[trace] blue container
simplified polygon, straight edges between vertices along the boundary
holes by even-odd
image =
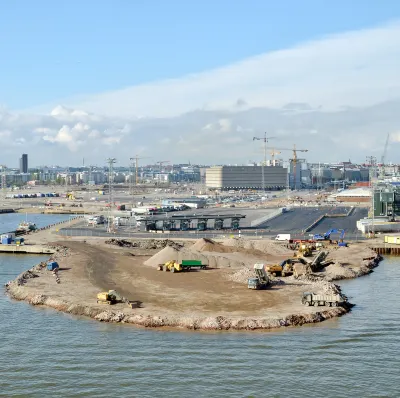
[[[12,240],[11,237],[4,237],[1,239],[1,243],[4,245],[11,244]]]
[[[48,262],[47,265],[47,270],[53,271],[54,270],[59,268],[59,266],[57,262]]]

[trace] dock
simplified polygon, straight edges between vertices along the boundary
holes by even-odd
[[[386,245],[388,246],[383,246],[371,247],[371,251],[372,250],[379,254],[394,255],[400,256],[400,247],[398,244],[397,246],[391,245]]]
[[[0,209],[0,214],[13,213],[15,212],[14,209]]]
[[[4,245],[0,244],[0,253],[27,254],[53,254],[54,250],[47,247],[43,245],[20,245],[10,244]]]

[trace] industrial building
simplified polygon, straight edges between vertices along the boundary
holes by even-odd
[[[280,166],[261,167],[263,166],[215,166],[207,169],[206,172],[206,184],[207,188],[224,190],[245,189],[263,189],[263,184],[265,188],[271,190],[277,190],[286,188],[287,184],[287,169]],[[264,185],[263,183],[263,174],[264,175]]]

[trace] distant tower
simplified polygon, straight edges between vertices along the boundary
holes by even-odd
[[[26,154],[22,154],[22,157],[20,159],[20,173],[28,173],[28,155]]]

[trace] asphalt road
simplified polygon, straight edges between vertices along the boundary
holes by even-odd
[[[277,233],[299,233],[306,228],[319,217],[327,212],[327,208],[295,208],[259,226],[259,228],[268,229],[269,231],[273,231]]]
[[[346,231],[346,235],[349,233],[356,233],[357,229],[356,225],[357,221],[367,216],[368,214],[368,209],[360,208],[355,208],[352,214],[348,217],[330,218],[326,218],[321,221],[317,226],[310,231],[310,233],[318,234],[317,233],[321,234],[326,232],[331,229],[343,229]]]

